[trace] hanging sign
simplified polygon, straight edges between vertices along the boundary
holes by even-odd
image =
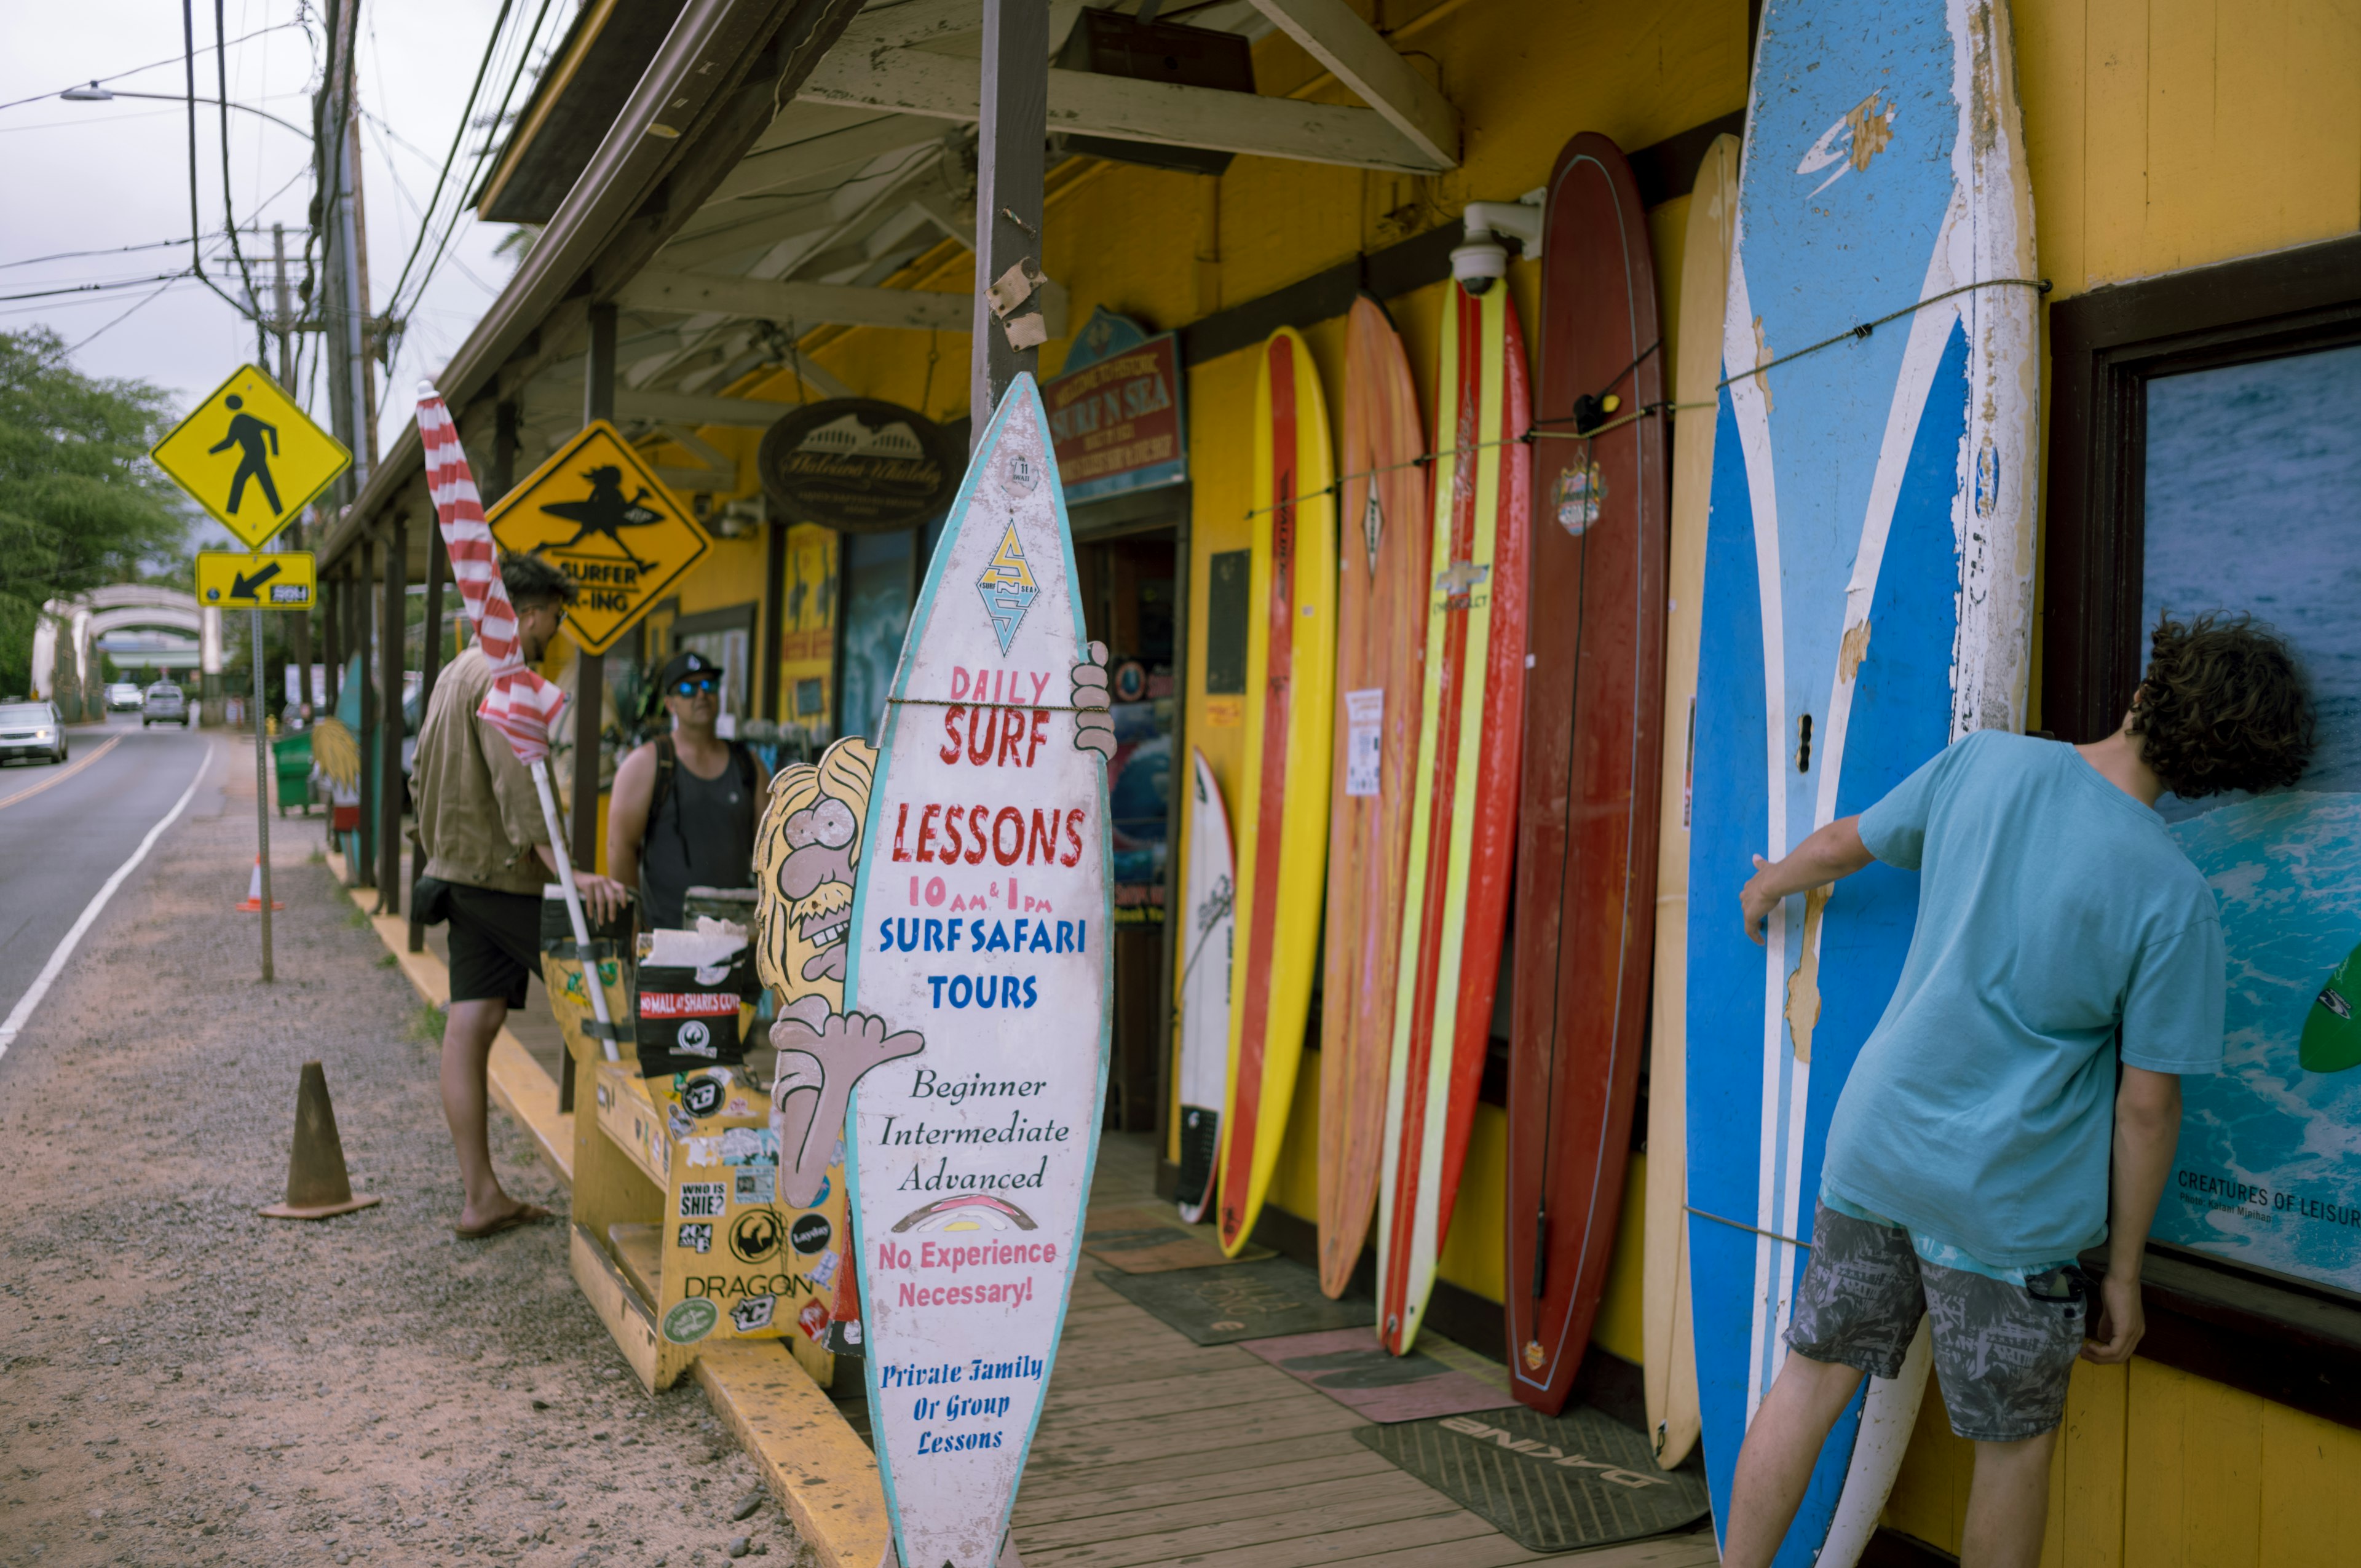
[[[1067,502],[1087,501],[1183,482],[1187,477],[1184,390],[1176,334],[1148,337],[1135,322],[1100,308],[1083,328],[1061,374],[1041,385]]]
[[[309,552],[247,553],[233,552],[199,552],[195,558],[195,597],[204,608],[307,611],[315,604],[316,556]]]
[[[246,364],[210,394],[150,451],[157,465],[239,540],[256,550],[299,516],[302,509],[352,464],[349,451],[321,428],[260,368]]]
[[[1037,386],[1021,375],[1002,400],[960,489],[924,587],[888,703],[851,924],[847,1013],[872,1020],[836,1042],[848,1061],[872,1063],[852,1099],[851,1168],[873,1431],[901,1564],[991,1568],[1001,1553],[1019,1479],[1050,1376],[1076,1263],[1104,1093],[1111,1000],[1108,800],[1103,755],[1080,747],[1074,668],[1085,646],[1069,530]]]
[[[767,495],[790,520],[851,532],[905,531],[939,516],[949,500],[960,469],[955,450],[942,428],[916,411],[877,399],[845,398],[798,407],[768,428],[760,444],[756,466]]]
[[[710,545],[709,536],[611,423],[596,420],[566,444],[486,515],[499,547],[512,554],[536,554],[559,567],[575,585],[579,596],[567,611],[565,629],[579,647],[594,655],[607,652],[690,568]]]

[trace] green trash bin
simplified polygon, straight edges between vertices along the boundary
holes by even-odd
[[[279,737],[271,742],[274,754],[278,814],[283,817],[292,804],[307,817],[313,804],[311,784],[313,762],[312,735],[307,730]]]

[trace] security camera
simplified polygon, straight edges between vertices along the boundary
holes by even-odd
[[[1471,296],[1481,296],[1506,273],[1509,253],[1498,236],[1504,235],[1517,238],[1526,259],[1538,258],[1542,249],[1543,212],[1540,205],[1543,192],[1536,190],[1515,203],[1477,202],[1469,203],[1464,212],[1465,241],[1451,251],[1452,275]]]

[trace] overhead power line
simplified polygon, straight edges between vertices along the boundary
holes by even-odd
[[[163,60],[88,80],[92,85],[118,80],[180,62],[182,57],[169,57]],[[65,87],[0,104],[0,110],[55,98],[61,93],[84,84],[79,81]],[[275,31],[302,27],[302,23],[299,20],[269,25],[227,41],[227,48]]]
[[[460,151],[484,83],[513,6],[513,0],[502,0],[449,148],[421,217],[418,235],[388,298],[388,316],[399,319],[401,293],[432,227],[433,215]],[[456,227],[459,215],[455,212],[450,224]],[[419,291],[423,295],[425,280],[423,277]]]

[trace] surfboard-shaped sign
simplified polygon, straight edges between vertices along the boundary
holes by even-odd
[[[1048,1388],[1077,1258],[1105,1089],[1112,971],[1107,959],[1112,884],[1104,754],[1080,747],[1082,696],[1103,707],[1105,687],[1077,681],[1086,651],[1070,532],[1038,388],[1026,375],[1003,398],[962,481],[913,618],[887,705],[856,891],[840,1053],[858,1081],[847,1126],[873,1442],[899,1562],[914,1568],[988,1568],[1002,1556],[1019,1479]]]

